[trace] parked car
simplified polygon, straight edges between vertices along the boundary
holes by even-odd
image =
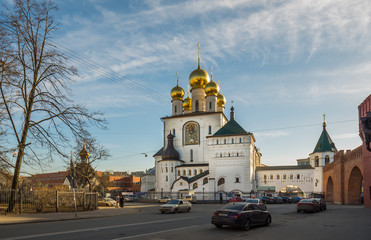
[[[103,198],[99,200],[98,201],[98,206],[114,206],[116,205],[116,201],[113,200],[113,199],[106,197],[108,198]]]
[[[291,197],[287,197],[283,196],[285,197],[281,197],[283,201],[284,204],[288,203],[291,204],[292,202],[292,198]]]
[[[265,205],[261,199],[255,198],[247,198],[246,197],[245,202],[249,203],[253,203],[260,207],[261,209],[265,211],[267,210],[267,206]]]
[[[283,202],[283,199],[280,197],[273,197],[273,203],[280,204],[284,203]]]
[[[268,204],[268,203],[272,203],[272,202],[271,198],[273,197],[264,196],[260,198],[263,202],[263,203]]]
[[[128,195],[124,197],[125,202],[134,202],[135,198],[135,197],[131,195]]]
[[[322,211],[326,210],[327,206],[324,198],[312,198],[314,199],[318,202],[320,209],[320,211]]]
[[[171,198],[167,196],[166,196],[164,197],[163,197],[159,199],[158,200],[159,203],[166,203],[171,200]]]
[[[295,197],[293,197],[292,200],[293,203],[296,203],[301,202],[299,201],[303,198],[297,196]]]
[[[183,197],[182,200],[184,200],[188,201],[192,203],[196,203],[196,196],[192,195],[187,195]]]
[[[253,203],[241,202],[233,202],[226,205],[214,212],[211,219],[211,223],[215,225],[217,228],[221,228],[223,225],[227,225],[236,227],[240,227],[246,230],[249,230],[251,226],[258,225],[269,225],[272,220],[271,215],[268,211],[263,211],[260,207]]]
[[[314,199],[303,199],[298,203],[297,204],[297,213],[302,212],[300,211],[307,212],[318,212],[320,211],[320,207],[318,202]]]
[[[233,198],[229,198],[228,201],[229,202],[244,202],[244,199],[240,197],[231,197]]]
[[[192,205],[189,201],[178,199],[176,200],[171,200],[165,204],[161,205],[159,209],[160,212],[163,213],[173,213],[184,212],[188,212],[191,210],[192,206]]]

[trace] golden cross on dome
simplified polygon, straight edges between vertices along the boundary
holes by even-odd
[[[187,85],[187,97],[189,97],[189,85]]]
[[[211,67],[211,82],[213,78],[213,70],[211,65],[210,69]]]
[[[324,121],[325,123],[325,119],[326,115],[324,113],[323,116]]]
[[[200,47],[200,43],[197,43],[198,49],[198,68],[200,68],[200,54],[201,48]]]
[[[178,72],[176,72],[177,78],[177,87],[178,85]]]

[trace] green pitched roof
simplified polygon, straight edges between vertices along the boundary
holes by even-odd
[[[337,150],[326,129],[326,126],[324,122],[323,130],[317,143],[313,152],[313,153],[318,152],[326,152],[328,151],[333,152],[337,152]]]
[[[249,134],[234,120],[230,120],[230,121],[217,131],[213,136],[228,135],[232,135]]]

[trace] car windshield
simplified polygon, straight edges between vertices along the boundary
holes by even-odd
[[[254,203],[258,203],[258,200],[256,199],[248,199],[246,200],[245,201],[245,202]]]
[[[303,203],[309,203],[314,201],[311,199],[303,199],[299,202],[301,203],[305,202]]]
[[[237,210],[242,211],[245,206],[244,204],[229,204],[224,206],[220,209],[227,210]]]
[[[178,204],[179,202],[179,200],[171,200],[166,204]]]

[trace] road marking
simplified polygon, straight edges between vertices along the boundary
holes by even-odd
[[[179,230],[187,229],[197,227],[201,225],[194,225],[192,226],[185,227],[179,228],[177,228],[166,230],[154,232],[143,234],[136,235],[113,239],[111,240],[120,240],[133,238],[146,236],[149,235],[157,234],[162,233],[174,231]]]
[[[6,240],[12,240],[25,239],[43,237],[58,235],[76,233],[81,232],[92,231],[96,231],[114,228],[125,227],[140,225],[150,224],[159,223],[165,222],[182,220],[193,219],[197,219],[200,217],[188,217],[186,218],[181,218],[165,220],[158,221],[154,221],[138,223],[126,224],[110,226],[93,228],[77,229],[78,230],[63,231],[59,232],[47,233],[40,234],[30,235],[15,237],[6,238]]]

